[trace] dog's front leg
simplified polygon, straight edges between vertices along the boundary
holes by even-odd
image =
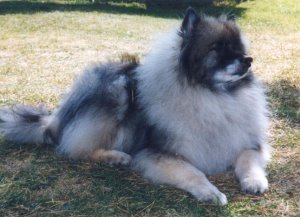
[[[227,200],[226,196],[217,189],[214,185],[209,182],[204,173],[200,171],[192,165],[185,161],[181,159],[167,155],[153,152],[149,149],[145,149],[137,154],[133,159],[132,168],[140,172],[148,179],[156,183],[165,184],[171,185],[188,192],[195,196],[199,201],[204,202],[208,202],[213,203],[219,205],[227,205]]]
[[[266,165],[266,160],[261,151],[251,150],[244,150],[240,155],[237,160],[235,167],[235,172],[240,182],[242,190],[249,193],[261,193],[265,192],[268,188],[268,181],[266,177],[265,171],[264,169]]]

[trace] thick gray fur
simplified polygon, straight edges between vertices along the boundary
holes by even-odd
[[[5,108],[0,110],[0,132],[5,135],[7,139],[21,143],[47,144],[52,142],[48,140],[48,139],[44,137],[44,133],[46,128],[41,117],[45,117],[49,115],[49,113],[46,109],[42,107],[38,108],[27,106],[22,106],[20,105],[13,108]]]
[[[128,90],[130,83],[130,74],[137,64],[131,61],[127,63],[110,63],[103,65],[95,65],[87,69],[77,80],[74,84],[69,93],[65,95],[59,107],[51,114],[43,108],[38,109],[28,106],[19,105],[12,108],[6,108],[1,110],[0,115],[0,127],[1,133],[5,135],[7,139],[24,143],[49,144],[56,144],[59,152],[71,158],[89,159],[94,151],[98,149],[111,149],[122,150],[127,148],[123,143],[126,139],[123,135],[123,125],[129,125],[126,123],[122,123],[130,106],[128,102],[130,97]]]
[[[128,165],[153,182],[171,185],[189,192],[202,202],[212,202],[219,205],[227,204],[226,196],[210,183],[206,176],[226,171],[233,167],[240,182],[242,190],[251,193],[263,193],[268,189],[265,168],[270,156],[270,147],[267,142],[268,110],[264,90],[250,69],[252,58],[247,55],[247,44],[235,21],[225,16],[215,17],[199,16],[192,8],[188,10],[180,28],[161,37],[140,65],[134,62],[122,63],[110,63],[103,65],[97,65],[85,71],[75,84],[56,111],[49,115],[45,110],[28,107],[19,107],[12,109],[3,109],[0,113],[0,130],[7,138],[18,142],[41,143],[56,143],[60,152],[71,158],[96,160],[116,164]]]

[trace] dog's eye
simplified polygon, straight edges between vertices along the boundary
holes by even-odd
[[[219,51],[225,49],[228,45],[224,42],[216,42],[218,43],[213,43],[210,47],[210,51],[214,51],[212,50],[216,51]]]
[[[225,42],[218,42],[217,45],[218,49],[223,49],[228,46]]]
[[[241,52],[241,48],[237,45],[233,44],[228,44],[228,46],[229,50],[234,52],[239,53]]]

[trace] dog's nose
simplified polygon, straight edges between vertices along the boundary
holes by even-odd
[[[243,57],[242,59],[242,63],[246,64],[246,66],[250,67],[252,62],[253,62],[253,58],[251,57]]]

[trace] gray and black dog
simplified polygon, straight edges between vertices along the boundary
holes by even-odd
[[[26,106],[16,106],[12,108],[5,108],[0,111],[0,131],[9,140],[25,143],[50,144],[56,145],[59,152],[73,159],[85,159],[129,166],[153,182],[171,185],[189,192],[202,202],[208,201],[221,205],[227,204],[226,196],[210,183],[206,176],[226,171],[233,167],[243,190],[252,193],[263,193],[269,188],[265,172],[266,164],[270,156],[270,148],[266,141],[266,133],[268,125],[268,111],[264,91],[250,69],[252,58],[247,55],[246,43],[233,17],[224,15],[217,17],[198,15],[193,9],[189,8],[180,27],[161,38],[141,63],[134,61],[113,62],[101,65],[95,65],[86,70],[74,85],[71,91],[62,101],[58,109],[50,113],[43,109]]]

